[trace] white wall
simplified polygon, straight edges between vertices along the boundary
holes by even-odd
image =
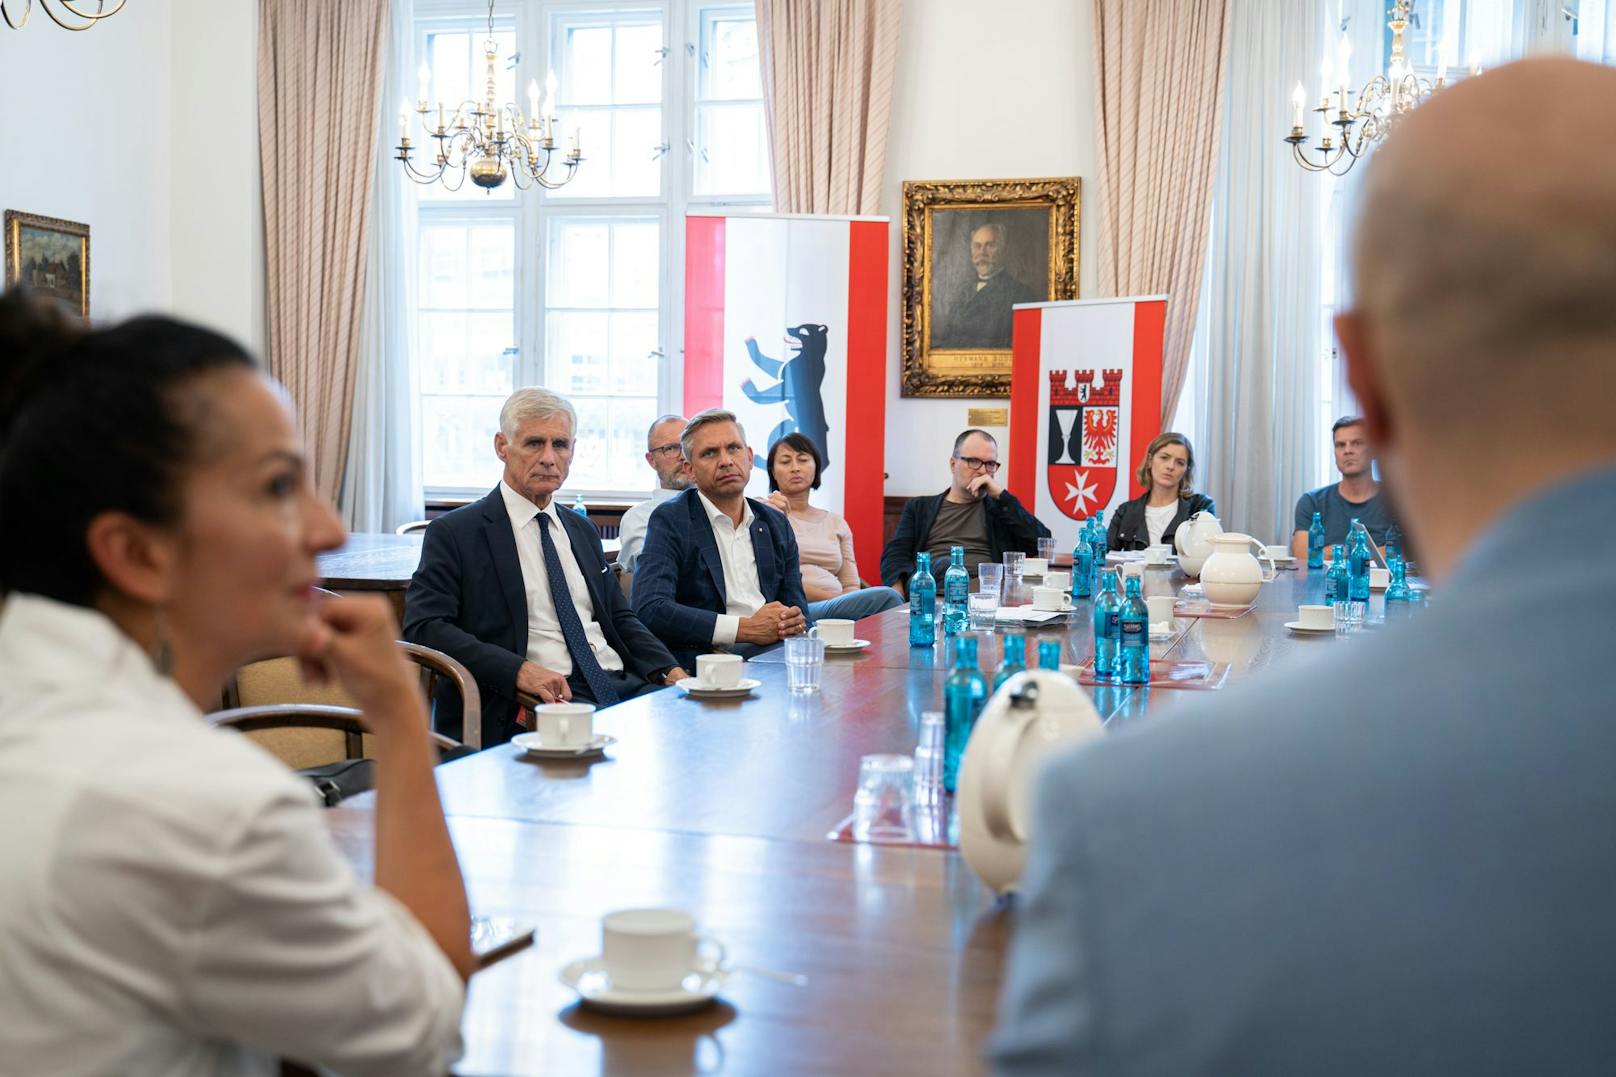
[[[1092,278],[1091,211],[1087,205],[1096,159],[1093,96],[1092,3],[1088,0],[997,0],[991,4],[961,0],[905,0],[881,212],[893,218],[892,236],[886,465],[886,494],[900,496],[938,492],[948,484],[946,462],[970,406],[1008,407],[1008,400],[920,399],[901,397],[901,187],[903,181],[1080,176],[1084,185],[1080,224],[1080,286],[1086,295]],[[1002,450],[1005,431],[997,428]]]
[[[37,9],[22,31],[0,26],[0,157],[0,207],[90,224],[90,314],[98,322],[171,306],[171,77],[170,0],[141,0],[84,33],[62,31]]]
[[[173,0],[172,128],[172,310],[175,315],[213,327],[242,341],[255,355],[264,356],[264,292],[263,221],[259,160],[256,77],[259,4],[254,0]]]

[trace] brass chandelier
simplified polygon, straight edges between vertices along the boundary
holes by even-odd
[[[559,160],[555,156],[555,83],[553,74],[546,79],[546,109],[542,108],[537,81],[529,81],[529,110],[526,117],[514,103],[496,104],[496,70],[497,46],[494,36],[494,0],[490,0],[485,48],[486,70],[485,100],[479,102],[468,98],[448,113],[443,102],[436,104],[436,126],[430,122],[428,97],[430,69],[425,63],[421,68],[421,92],[415,108],[426,138],[436,140],[436,151],[420,169],[413,162],[408,106],[400,112],[401,133],[396,156],[411,179],[420,184],[442,183],[450,191],[459,191],[468,176],[474,184],[491,192],[511,177],[519,190],[537,185],[550,190],[561,187],[572,179],[582,158],[578,130],[574,129],[569,150]],[[552,162],[566,167],[559,179],[550,175]]]
[[[87,30],[101,20],[117,13],[124,5],[127,0],[114,0],[109,8],[109,0],[94,0],[94,11],[87,10],[91,5],[91,0],[39,0],[39,6],[50,19],[61,28],[72,31]],[[13,15],[11,8],[15,6],[15,0],[0,0],[0,16],[9,28],[21,30],[27,24],[34,6],[34,0],[23,0],[21,16]],[[78,24],[66,20],[53,8],[53,4],[59,7]]]
[[[1386,74],[1376,74],[1350,100],[1348,86],[1350,45],[1344,34],[1340,41],[1335,78],[1326,70],[1320,105],[1311,111],[1322,115],[1324,128],[1321,139],[1310,150],[1306,145],[1309,139],[1304,127],[1305,87],[1298,81],[1292,96],[1292,121],[1290,133],[1284,140],[1292,146],[1295,162],[1308,171],[1343,175],[1396,125],[1397,121],[1447,84],[1445,59],[1434,82],[1416,74],[1405,58],[1404,39],[1414,0],[1394,0],[1387,23],[1392,35],[1391,56]],[[1479,73],[1479,66],[1472,66],[1471,74]]]

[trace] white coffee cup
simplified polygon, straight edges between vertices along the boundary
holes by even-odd
[[[1171,595],[1153,595],[1145,598],[1151,624],[1156,625],[1164,623],[1171,624],[1174,618],[1174,609],[1175,597]]]
[[[592,704],[579,702],[539,704],[535,709],[537,731],[541,742],[546,747],[572,747],[587,744],[593,739],[592,717],[596,707]]]
[[[1144,553],[1144,563],[1153,566],[1164,566],[1168,564],[1169,547],[1164,544],[1155,544],[1147,547]]]
[[[1298,610],[1298,622],[1306,628],[1328,629],[1333,627],[1333,608],[1328,605],[1299,605]]]
[[[1065,590],[1058,588],[1041,586],[1033,589],[1033,606],[1035,610],[1044,611],[1060,611],[1066,607],[1067,595]]]
[[[827,645],[834,646],[850,644],[854,638],[854,621],[849,619],[825,618],[816,621],[811,631],[825,641]]]
[[[697,680],[703,688],[728,688],[737,686],[741,678],[742,660],[740,656],[731,654],[704,654],[698,656],[696,662]]]
[[[1023,576],[1042,576],[1048,571],[1049,563],[1047,559],[1035,557],[1026,557],[1023,563]]]
[[[716,940],[698,935],[694,918],[680,910],[643,908],[613,911],[602,919],[602,962],[614,988],[635,991],[663,991],[676,989],[694,969],[717,969],[724,962],[725,950]],[[711,951],[705,958],[701,952],[705,947]]]
[[[1266,554],[1271,558],[1278,560],[1290,560],[1293,556],[1290,547],[1285,545],[1269,545],[1264,548]]]
[[[1043,581],[1044,586],[1070,592],[1071,582],[1071,573],[1067,571],[1055,570],[1051,569],[1044,574]]]
[[[1372,589],[1383,589],[1389,587],[1390,581],[1390,573],[1388,569],[1379,566],[1369,568],[1369,581]]]

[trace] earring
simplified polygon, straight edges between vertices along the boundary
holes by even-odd
[[[156,634],[156,641],[150,655],[150,659],[156,672],[163,677],[170,677],[173,669],[173,653],[166,629],[166,622],[161,607],[153,607],[153,617]]]

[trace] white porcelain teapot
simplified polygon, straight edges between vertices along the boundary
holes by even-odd
[[[1101,720],[1089,696],[1068,675],[1043,669],[1017,673],[996,691],[985,704],[962,757],[956,800],[959,824],[959,849],[968,866],[997,894],[1016,889],[1024,864],[1032,788],[1039,766],[1054,751],[1103,734]]]
[[[1212,513],[1203,511],[1192,515],[1175,529],[1174,543],[1179,555],[1179,566],[1186,576],[1196,577],[1201,574],[1204,562],[1212,553],[1211,538],[1223,532],[1220,522]]]
[[[1261,543],[1251,536],[1237,532],[1211,536],[1212,553],[1201,566],[1200,579],[1207,598],[1215,606],[1242,607],[1252,604],[1263,584],[1274,579],[1276,572],[1273,560]],[[1267,572],[1251,551],[1254,544],[1268,564]]]

